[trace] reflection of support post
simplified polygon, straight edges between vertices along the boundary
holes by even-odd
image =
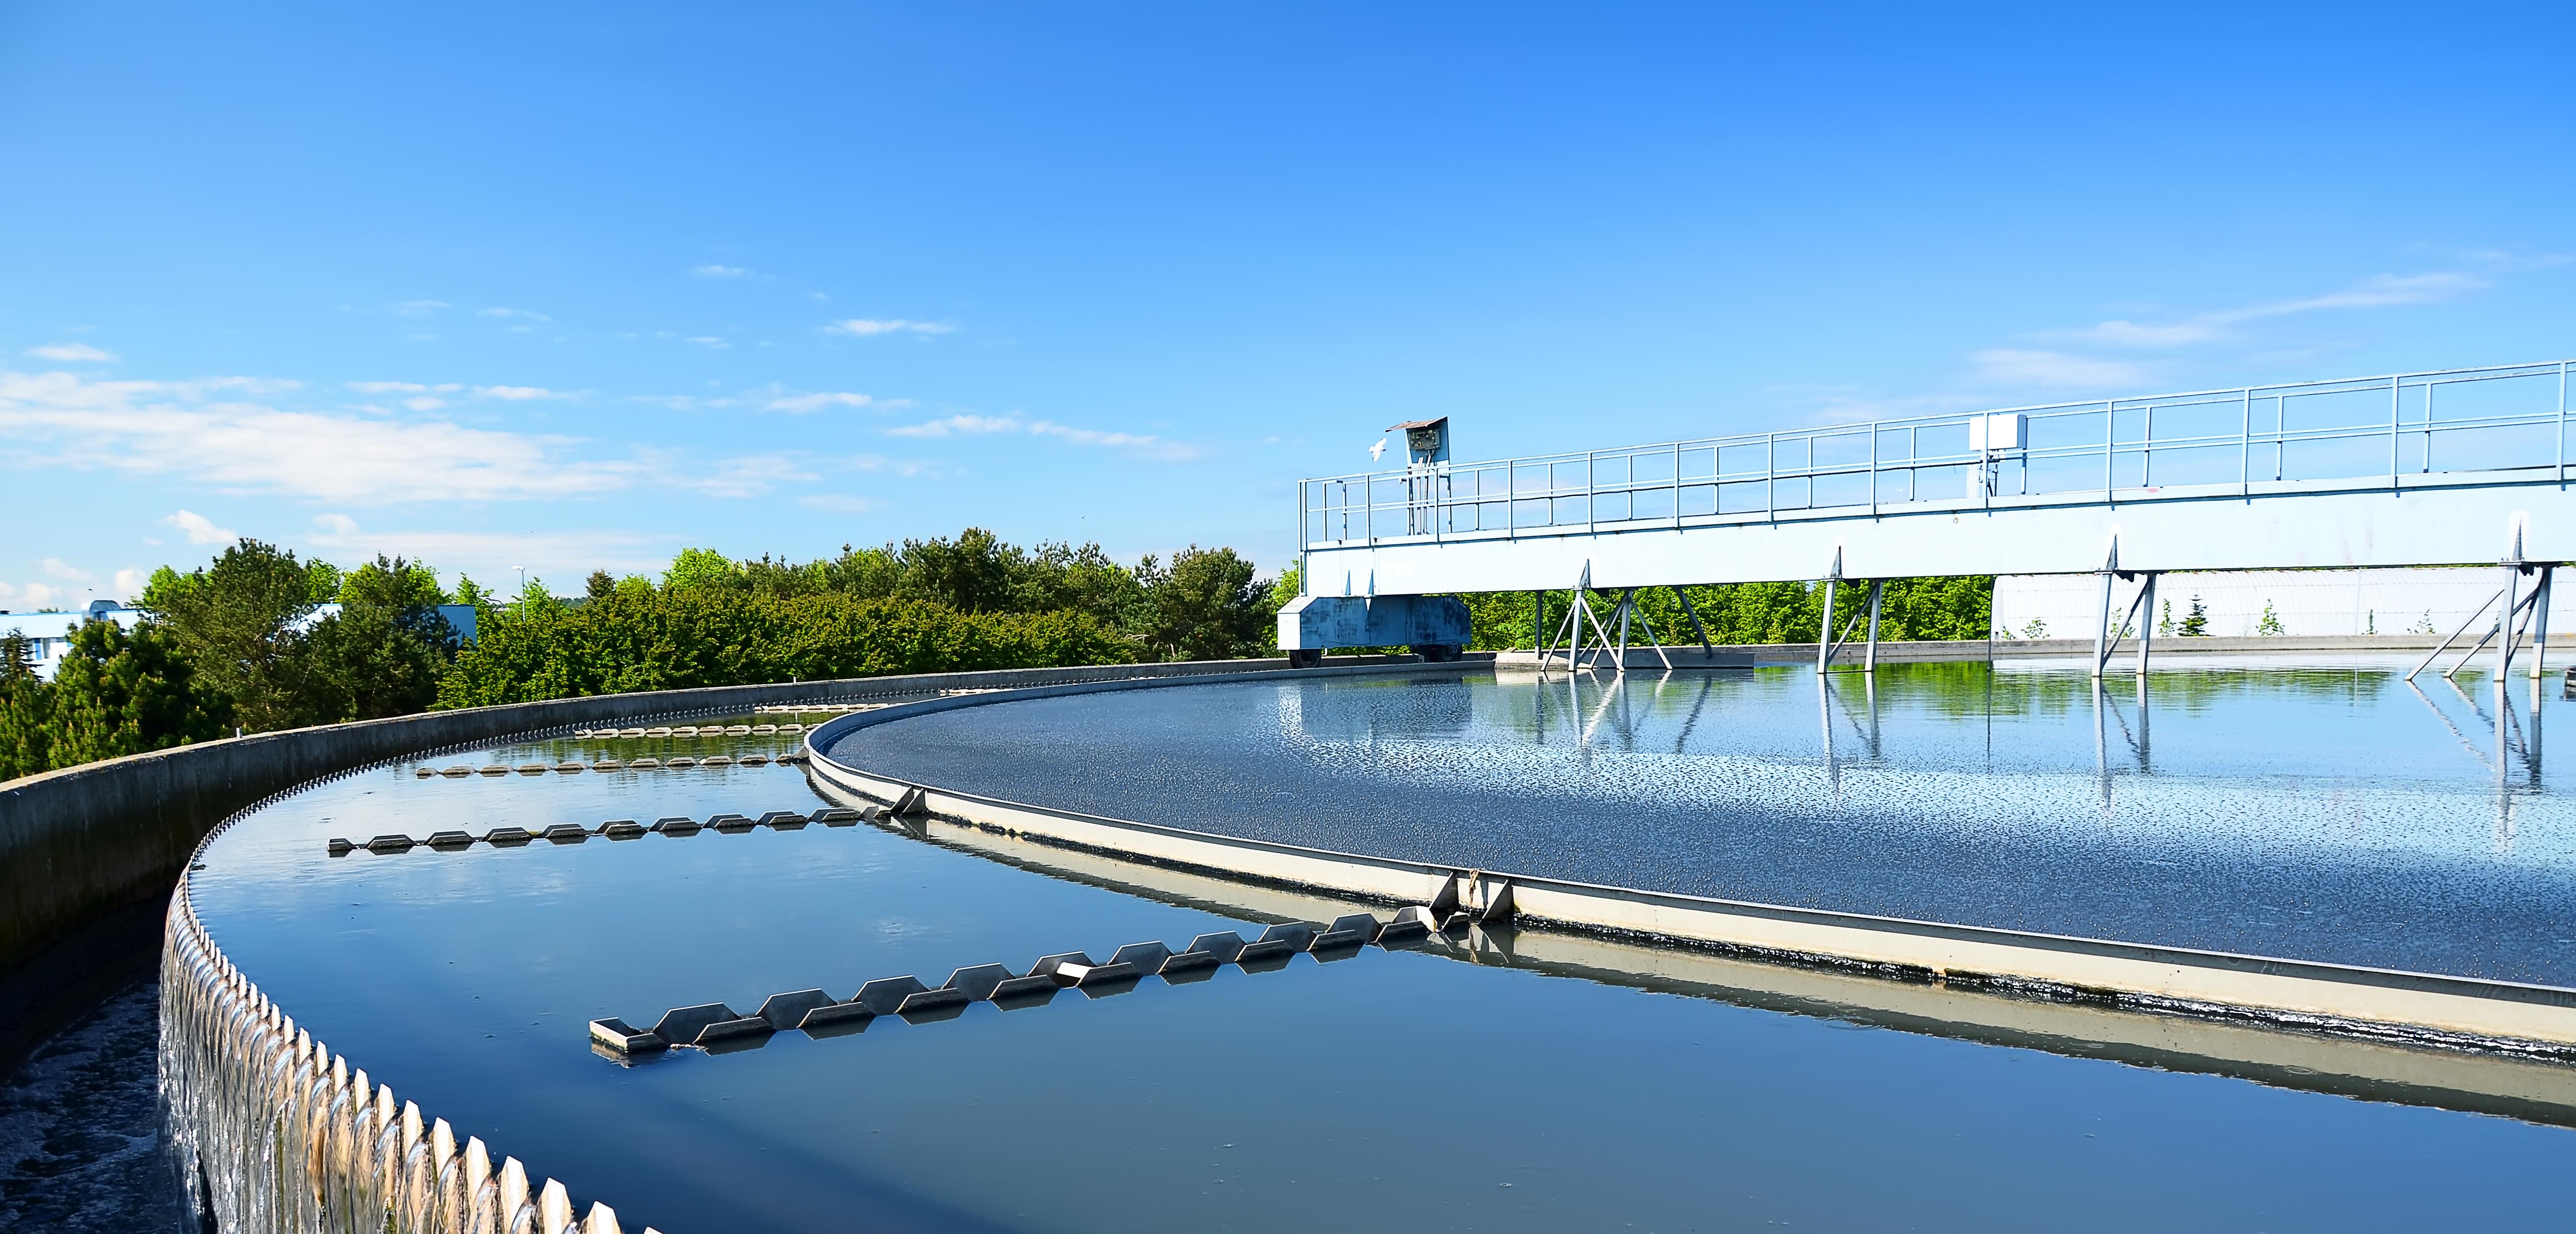
[[[2107,764],[2106,700],[2102,683],[2097,676],[2091,683],[2095,725],[2097,786],[2101,804],[2107,815],[2112,799],[2110,774]]]
[[[1878,706],[1876,698],[1874,674],[1864,676],[1865,697],[1868,711],[1868,749],[1871,760],[1875,762],[1882,758]]]
[[[1545,621],[1546,609],[1546,592],[1536,590],[1533,594],[1533,633],[1534,647],[1545,648],[1547,636]]]
[[[1831,699],[1832,683],[1829,677],[1819,676],[1817,684],[1819,702],[1820,728],[1824,762],[1828,777],[1829,790],[1838,802],[1840,793],[1839,769],[1834,750],[1831,716]]]
[[[1881,610],[1884,580],[1873,579],[1870,583],[1867,639],[1865,651],[1864,672],[1874,677],[1879,636]]]

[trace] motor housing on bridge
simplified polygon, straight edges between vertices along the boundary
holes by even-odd
[[[1324,652],[1334,648],[1406,646],[1434,661],[1453,660],[1472,639],[1471,621],[1465,603],[1451,596],[1309,596],[1294,598],[1278,615],[1278,642],[1291,660],[1303,664],[1319,663]]]

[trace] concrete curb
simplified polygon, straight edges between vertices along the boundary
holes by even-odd
[[[2042,991],[2162,1012],[2253,1020],[2311,1030],[2576,1060],[2576,989],[2060,936],[1679,895],[1337,852],[1063,811],[880,777],[830,758],[829,747],[857,730],[966,706],[1185,683],[1140,682],[1051,687],[913,704],[836,718],[805,735],[814,777],[836,792],[867,801],[915,800],[915,809],[949,820],[1011,835],[1178,868],[1396,903],[1428,901],[1443,912],[1466,911],[1480,921],[1512,918],[1615,936],[1662,939],[1754,956],[1839,966],[1965,987]]]

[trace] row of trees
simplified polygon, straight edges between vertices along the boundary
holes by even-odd
[[[908,540],[802,563],[687,549],[657,578],[594,572],[580,597],[554,597],[536,580],[508,603],[461,577],[451,593],[425,564],[385,556],[349,572],[249,539],[194,571],[157,570],[137,603],[147,617],[132,633],[104,621],[84,624],[52,682],[35,679],[22,644],[0,644],[0,779],[219,735],[383,717],[427,710],[617,692],[920,672],[1253,656],[1275,651],[1275,613],[1298,592],[1294,568],[1272,581],[1230,548],[1190,549],[1125,566],[1094,546],[1047,542],[1026,550],[973,527],[954,539]],[[1712,642],[1748,644],[1811,641],[1819,625],[1825,590],[1796,582],[1682,588]],[[1887,639],[1986,638],[1992,579],[1973,577],[1889,581],[1880,627]],[[1480,649],[1531,647],[1554,633],[1573,597],[1545,592],[1547,629],[1535,626],[1537,598],[1525,592],[1466,595]],[[1673,588],[1640,590],[1637,608],[1667,642],[1689,641],[1693,633]],[[438,611],[442,603],[472,606],[476,638],[465,641]],[[1837,615],[1864,612],[1866,586],[1845,582],[1834,592]]]
[[[154,574],[137,603],[148,617],[131,633],[111,621],[80,624],[52,680],[36,679],[25,639],[0,640],[0,779],[211,738],[234,729],[263,730],[412,713],[429,707],[459,641],[435,607],[447,599],[431,569],[399,558],[383,558],[348,573],[250,539],[235,544],[212,564],[183,575],[165,566]],[[316,616],[325,603],[338,603],[338,611]]]

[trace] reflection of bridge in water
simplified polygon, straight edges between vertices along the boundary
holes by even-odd
[[[1436,641],[1413,599],[1455,592],[1533,591],[1827,579],[1872,581],[1869,623],[1875,636],[1878,581],[1900,577],[2098,572],[2103,579],[2096,672],[2122,629],[2116,584],[2135,583],[2125,613],[2152,611],[2155,578],[2161,571],[2448,565],[2500,561],[2507,566],[2498,629],[2523,622],[2498,643],[2500,679],[2519,640],[2543,638],[2551,566],[2576,557],[2576,512],[2569,500],[2567,361],[2091,401],[1468,463],[1451,463],[1445,421],[1415,429],[1403,470],[1306,480],[1298,488],[1303,599],[1282,622],[1283,646],[1311,652],[1374,634],[1380,643]],[[1609,642],[1626,597],[1607,623],[1577,609],[1552,625],[1559,643]],[[1860,622],[1852,613],[1838,632],[1829,602],[1819,640],[1827,648]]]

